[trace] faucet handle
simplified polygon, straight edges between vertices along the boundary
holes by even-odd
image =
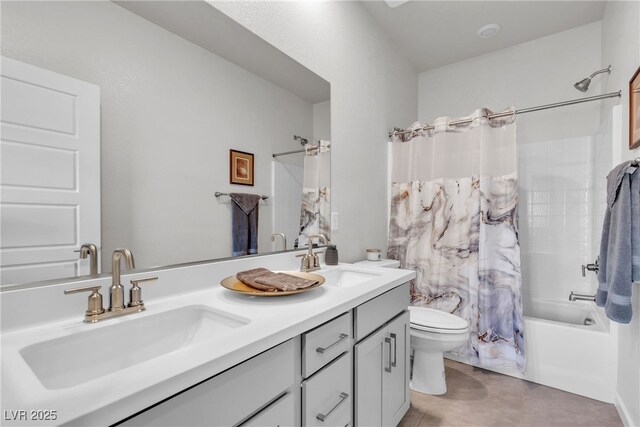
[[[308,257],[305,253],[305,255],[302,255],[301,264],[301,271],[305,272],[308,271],[313,268],[313,259]]]
[[[147,277],[149,278],[134,279],[129,281],[132,285],[130,292],[130,301],[127,307],[141,307],[142,311],[144,308],[144,302],[142,301],[141,294],[142,290],[138,285],[142,283],[158,280],[158,277]]]
[[[102,305],[102,296],[99,291],[101,288],[101,286],[90,286],[86,287],[73,288],[64,290],[65,295],[73,294],[83,292],[91,292],[88,298],[88,307],[85,314],[85,322],[94,322],[93,318],[98,315],[104,313],[104,309]]]

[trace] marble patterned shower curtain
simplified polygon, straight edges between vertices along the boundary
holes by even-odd
[[[474,119],[469,125],[447,126],[449,118],[439,118],[433,131],[419,130],[424,124],[416,123],[411,128],[414,132],[393,139],[392,196],[388,257],[400,260],[402,267],[416,270],[417,276],[411,288],[412,305],[429,307],[455,314],[469,321],[470,335],[469,343],[454,352],[467,358],[471,363],[491,367],[507,367],[525,370],[522,312],[522,299],[517,214],[517,162],[513,117],[489,121],[486,116],[492,112],[481,108],[468,117]]]
[[[300,232],[298,238],[298,247],[303,247],[307,245],[308,236],[315,234],[322,234],[329,239],[330,233],[330,141],[320,141],[318,150],[313,150],[307,149],[304,160],[304,167],[303,188],[300,225]]]

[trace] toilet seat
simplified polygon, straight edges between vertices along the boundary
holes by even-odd
[[[445,334],[463,334],[468,332],[468,322],[460,317],[452,314],[437,310],[424,307],[409,306],[410,316],[410,328],[421,331]]]
[[[429,332],[439,334],[465,334],[469,331],[468,327],[461,329],[442,329],[425,326],[412,324],[409,326],[412,330],[424,332]]]

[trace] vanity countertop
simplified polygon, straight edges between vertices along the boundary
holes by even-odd
[[[72,425],[109,425],[121,420],[203,380],[211,377],[276,345],[301,334],[373,298],[414,278],[416,273],[406,270],[356,266],[343,264],[337,267],[324,267],[318,274],[341,268],[356,271],[380,273],[363,283],[349,287],[336,287],[328,283],[311,291],[283,297],[253,297],[237,294],[218,285],[223,276],[211,278],[211,287],[181,294],[148,300],[145,312],[90,324],[83,323],[81,310],[75,318],[10,330],[2,333],[2,411],[56,410],[56,421],[29,421],[34,425],[55,425],[68,423]],[[33,344],[124,323],[122,330],[126,332],[126,323],[183,307],[194,306],[231,313],[250,323],[168,353],[72,386],[49,389],[44,386],[19,352]],[[104,342],[104,346],[117,346],[118,343]]]

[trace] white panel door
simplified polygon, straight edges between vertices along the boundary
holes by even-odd
[[[79,260],[77,251],[83,243],[93,243],[100,249],[100,94],[97,86],[8,58],[1,57],[0,162],[0,247],[1,285],[89,274],[89,260]]]

